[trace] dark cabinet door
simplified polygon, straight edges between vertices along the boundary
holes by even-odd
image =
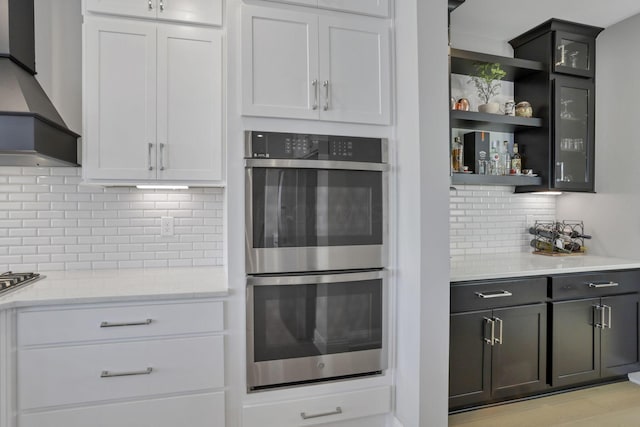
[[[506,308],[493,310],[494,321],[496,322],[497,335],[500,340],[493,348],[492,363],[492,398],[500,398],[533,392],[545,388],[547,383],[546,371],[547,313],[547,304],[535,304],[537,305]]]
[[[551,385],[555,387],[569,385],[598,379],[600,375],[600,328],[594,325],[599,321],[601,311],[598,309],[600,298],[564,301],[551,303],[552,343],[552,372]],[[598,320],[594,322],[596,316]]]
[[[640,336],[639,319],[640,298],[638,294],[622,295],[602,298],[601,304],[603,308],[602,314],[604,315],[605,326],[602,330],[601,337],[602,377],[622,375],[640,370],[639,337]]]
[[[485,338],[490,340],[491,334],[490,328],[491,310],[454,314],[450,315],[450,356],[449,379],[449,404],[450,408],[473,404],[490,399],[491,394],[491,345]]]
[[[571,191],[582,191],[589,192],[594,191],[594,166],[595,100],[594,85],[593,80],[562,76],[555,76],[552,81],[554,96],[553,113],[554,127],[554,139],[552,185],[557,189]]]
[[[553,72],[593,78],[595,74],[595,38],[589,36],[573,34],[556,30],[554,34],[554,51]]]

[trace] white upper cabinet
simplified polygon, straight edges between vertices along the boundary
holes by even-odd
[[[142,180],[155,178],[154,146],[156,139],[156,25],[152,23],[97,19],[85,19],[86,48],[84,53],[85,75],[85,122],[84,139],[85,161],[83,172],[96,179],[124,178]]]
[[[82,175],[88,180],[131,181],[191,181],[195,183],[220,182],[223,178],[223,53],[221,32],[214,29],[92,17],[85,17],[85,162]]]
[[[341,122],[390,124],[390,72],[389,23],[385,20],[354,16],[337,18],[301,12],[292,12],[275,9],[245,6],[243,10],[242,34],[243,84],[243,115],[323,120]]]
[[[161,25],[158,29],[158,106],[157,112],[158,178],[165,180],[222,180],[223,138],[222,69],[221,65],[223,60],[222,37],[216,30],[181,26]]]
[[[312,119],[318,119],[318,18],[312,14],[290,12],[274,9],[259,9],[260,14],[251,12],[243,14],[242,34],[243,44],[242,48],[243,68],[243,98],[244,114],[250,115]]]
[[[389,0],[269,0],[273,1],[327,9],[355,13],[378,16],[385,17],[389,17]]]
[[[322,16],[320,20],[320,81],[322,102],[320,114],[322,120],[368,123],[388,124],[390,120],[390,104],[389,29],[385,22],[380,20],[326,17]]]
[[[222,0],[86,0],[86,11],[91,12],[156,19],[177,21],[210,25],[222,25]]]

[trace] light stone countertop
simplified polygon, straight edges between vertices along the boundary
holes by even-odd
[[[127,269],[115,270],[94,270],[41,272],[44,278],[0,296],[0,309],[15,307],[58,304],[144,301],[189,298],[221,297],[229,294],[225,267],[177,267],[171,268]]]
[[[451,260],[450,278],[451,282],[533,276],[612,270],[631,269],[640,268],[640,260],[634,260],[588,255],[558,257],[535,255],[531,253],[515,253],[510,254],[467,256],[463,258],[455,258]]]

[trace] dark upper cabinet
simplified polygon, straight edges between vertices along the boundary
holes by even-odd
[[[592,78],[595,76],[595,37],[588,35],[584,35],[574,34],[562,31],[554,31],[554,52],[552,64],[553,72]]]
[[[551,19],[509,41],[514,50],[514,57],[547,63],[547,68],[550,73],[559,73],[587,78],[595,78],[595,39],[604,28],[597,27],[556,19]]]
[[[540,186],[518,187],[517,191],[523,192],[530,191],[553,190],[583,192],[593,192],[595,188],[594,178],[595,110],[595,41],[602,28],[595,27],[552,19],[509,41],[517,58],[544,62],[546,72],[520,80],[516,90],[516,100],[528,100],[533,106],[535,116],[543,118],[543,128],[521,131],[519,142],[525,161],[525,166],[539,173],[542,179]]]
[[[570,191],[594,191],[594,140],[595,124],[593,119],[595,107],[594,82],[589,79],[578,79],[559,75],[553,77],[552,86],[553,118],[552,122],[553,136],[553,149],[551,177],[554,189]]]

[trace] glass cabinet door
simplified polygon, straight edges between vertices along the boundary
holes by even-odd
[[[555,130],[554,169],[553,186],[557,189],[589,192],[594,190],[594,117],[594,85],[592,80],[557,76],[554,79],[554,110]]]
[[[561,73],[587,77],[593,77],[595,73],[595,42],[594,38],[557,31],[555,34],[553,71],[557,73]]]

